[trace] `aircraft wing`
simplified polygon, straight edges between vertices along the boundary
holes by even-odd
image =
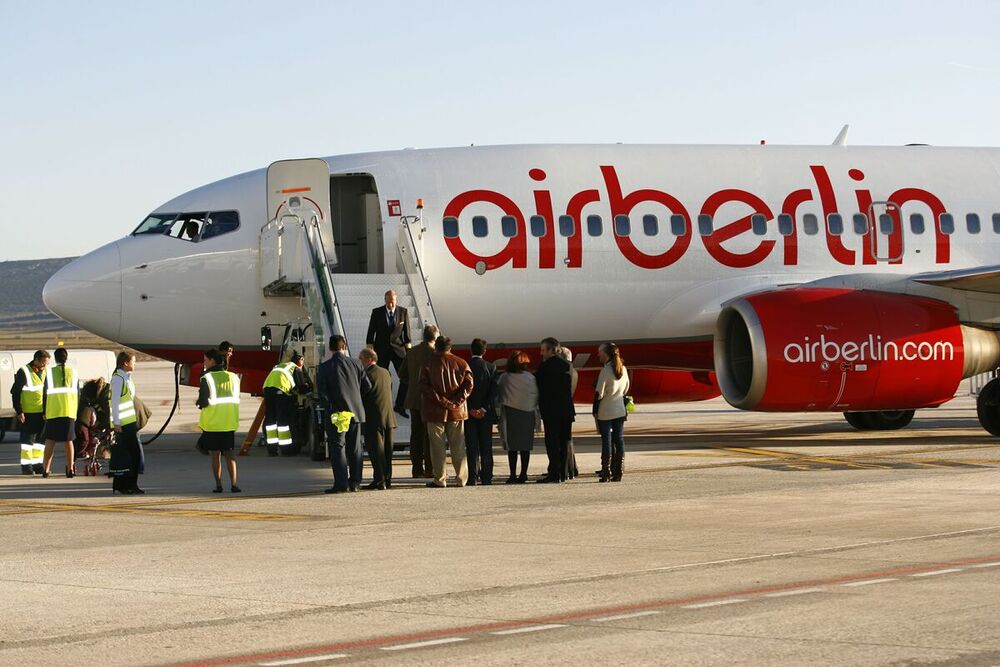
[[[949,271],[920,273],[911,277],[914,281],[935,286],[944,287],[960,290],[996,294],[1000,294],[1000,264],[973,268]]]

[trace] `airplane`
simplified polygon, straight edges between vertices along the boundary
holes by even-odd
[[[637,402],[701,400],[720,395],[744,411],[841,411],[852,426],[864,430],[903,428],[918,408],[936,407],[952,399],[961,380],[1000,367],[1000,150],[984,148],[846,146],[843,130],[834,145],[515,145],[391,151],[283,161],[181,194],[156,208],[130,234],[74,260],[51,277],[44,287],[43,301],[57,316],[103,337],[183,365],[189,382],[197,383],[203,350],[226,338],[235,343],[234,369],[244,374],[244,390],[256,391],[278,355],[269,347],[272,329],[282,332],[279,352],[297,343],[313,351],[313,366],[323,355],[327,335],[343,332],[354,355],[362,345],[369,315],[389,288],[416,313],[415,324],[435,323],[460,346],[478,336],[490,340],[490,357],[501,362],[516,348],[536,355],[540,339],[553,335],[573,349],[581,378],[576,399],[589,403],[590,382],[600,367],[595,347],[606,340],[619,343]],[[986,431],[1000,436],[1000,383],[992,381],[978,397],[979,418]]]

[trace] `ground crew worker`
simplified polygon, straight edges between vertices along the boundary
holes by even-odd
[[[54,354],[56,365],[47,372],[43,398],[45,418],[44,436],[45,440],[42,477],[49,477],[56,442],[62,442],[66,453],[66,478],[75,477],[74,466],[74,452],[75,422],[78,411],[78,387],[76,373],[74,369],[65,365],[68,358],[68,351],[61,347],[56,349]]]
[[[298,385],[294,371],[300,369],[302,364],[302,356],[295,352],[290,361],[275,365],[265,380],[264,385],[265,417],[265,434],[269,456],[278,456],[279,451],[284,455],[291,455],[293,442],[290,425],[293,399],[292,393]]]
[[[50,356],[46,350],[39,350],[34,353],[32,361],[17,371],[11,391],[13,408],[20,427],[20,460],[22,475],[43,474],[44,444],[41,439],[44,424],[43,397],[47,366]]]
[[[197,405],[201,410],[199,425],[203,432],[198,442],[197,448],[204,453],[212,452],[211,466],[216,485],[213,492],[219,493],[223,492],[222,482],[221,456],[225,452],[232,493],[242,492],[237,483],[237,467],[234,455],[234,435],[239,426],[240,381],[237,375],[224,369],[224,356],[218,349],[209,349],[204,354],[204,365],[207,370],[201,377]]]

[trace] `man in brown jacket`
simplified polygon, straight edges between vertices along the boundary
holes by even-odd
[[[459,488],[465,486],[468,476],[465,452],[463,425],[468,416],[466,402],[473,389],[474,381],[470,367],[466,362],[451,353],[451,339],[441,336],[435,342],[435,354],[427,363],[421,372],[419,384],[422,396],[421,415],[426,425],[433,467],[433,481],[428,483],[429,487],[446,487],[445,458],[446,443],[450,450]]]
[[[421,391],[419,385],[421,372],[427,361],[434,357],[434,342],[440,333],[435,325],[428,325],[423,328],[422,343],[408,350],[404,362],[399,370],[400,381],[408,383],[404,406],[409,411],[411,430],[409,447],[413,478],[432,477],[432,465],[425,425],[421,413]]]

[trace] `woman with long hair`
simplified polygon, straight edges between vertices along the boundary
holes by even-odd
[[[127,494],[141,494],[146,493],[137,484],[143,461],[141,446],[138,437],[138,429],[136,409],[134,403],[136,391],[132,376],[135,365],[135,354],[124,350],[118,353],[116,361],[116,369],[111,381],[111,422],[117,437],[110,463],[110,472],[113,478],[112,491]]]
[[[624,441],[623,429],[627,414],[625,403],[625,399],[629,386],[628,374],[617,345],[611,341],[599,345],[598,355],[603,365],[597,380],[595,390],[594,412],[602,442],[601,468],[598,482],[621,481],[623,475]]]
[[[505,371],[499,379],[498,388],[499,432],[504,449],[508,452],[510,474],[506,484],[526,483],[530,456],[534,443],[534,435],[538,418],[538,390],[534,375],[527,370],[531,359],[523,351],[515,351],[510,355]],[[520,456],[521,463],[521,473],[517,476],[517,461]]]

